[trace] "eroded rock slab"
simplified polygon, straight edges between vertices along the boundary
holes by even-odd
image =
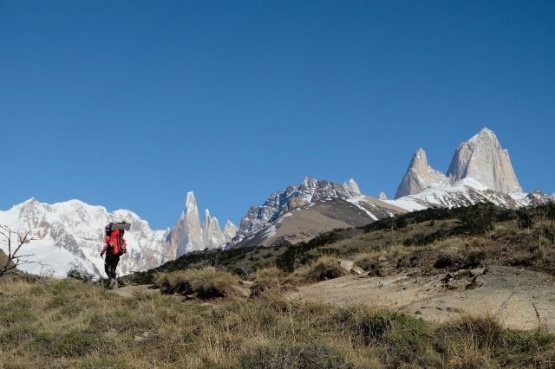
[[[348,276],[322,282],[314,285],[301,287],[288,297],[305,301],[318,301],[336,304],[370,304],[380,307],[385,307],[422,318],[429,321],[443,322],[460,318],[464,316],[492,316],[504,326],[511,329],[532,330],[544,330],[555,334],[555,278],[543,273],[521,270],[516,268],[496,266],[487,267],[432,276],[419,277],[406,273],[396,276],[380,277]]]

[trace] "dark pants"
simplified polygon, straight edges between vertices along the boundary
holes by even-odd
[[[113,255],[112,253],[108,252],[106,253],[105,264],[105,271],[109,279],[115,278],[114,279],[116,278],[116,269],[120,259],[120,255]]]

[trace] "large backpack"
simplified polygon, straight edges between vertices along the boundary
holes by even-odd
[[[105,242],[110,245],[106,251],[114,255],[122,255],[125,251],[125,245],[123,239],[123,235],[125,231],[130,229],[130,224],[124,221],[116,223],[111,222],[105,226]],[[112,235],[114,231],[117,231],[116,239],[112,240]],[[110,241],[115,241],[111,243]]]
[[[113,230],[113,223],[111,222],[105,226],[105,236],[110,236]]]

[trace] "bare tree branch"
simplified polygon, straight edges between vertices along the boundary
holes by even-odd
[[[31,236],[31,231],[26,231],[22,233],[18,233],[13,231],[8,227],[4,225],[0,225],[0,234],[4,240],[2,240],[6,245],[7,253],[5,253],[5,261],[3,256],[0,259],[0,277],[7,274],[15,274],[17,271],[17,266],[21,263],[28,263],[27,258],[34,255],[30,254],[20,254],[21,249],[27,244],[36,239]]]

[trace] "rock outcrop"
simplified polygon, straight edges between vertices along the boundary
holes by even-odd
[[[396,199],[406,196],[417,194],[430,187],[438,188],[456,186],[461,180],[472,179],[491,190],[502,193],[521,193],[522,189],[517,179],[509,157],[508,151],[502,148],[494,132],[485,127],[476,135],[466,142],[461,143],[456,151],[446,174],[433,169],[429,166],[425,151],[420,148],[412,159],[408,169],[397,190]]]
[[[237,229],[231,222],[227,222],[225,232],[222,231],[217,218],[211,217],[207,209],[202,226],[201,225],[197,204],[193,192],[188,192],[186,202],[185,209],[172,231],[170,237],[171,241],[170,252],[168,258],[173,260],[189,252],[222,247],[234,237]]]
[[[450,184],[449,179],[442,173],[434,169],[429,166],[426,153],[423,149],[419,149],[412,159],[408,169],[399,186],[396,194],[396,198],[418,193],[428,187],[435,186],[445,186]]]
[[[504,193],[518,193],[523,191],[516,176],[510,160],[508,151],[502,148],[494,132],[485,128],[467,142],[461,143],[455,154],[447,172],[447,176],[454,182],[470,177],[492,190]]]
[[[171,236],[171,248],[176,250],[175,259],[189,252],[193,251],[204,250],[204,241],[196,200],[193,192],[188,192],[186,200],[185,209],[173,230]]]
[[[235,237],[237,233],[239,228],[235,226],[232,222],[228,221],[227,221],[223,231],[226,243],[227,243],[231,242],[234,237]]]
[[[541,332],[555,333],[555,313],[553,309],[553,299],[555,278],[547,274],[510,267],[488,265],[487,267],[435,275],[422,275],[418,268],[412,269],[409,273],[395,274],[387,276],[374,276],[369,272],[365,278],[353,274],[300,287],[286,294],[288,299],[306,302],[330,303],[344,307],[354,301],[366,301],[375,306],[394,310],[429,321],[440,323],[459,320],[465,317],[494,317],[504,328]]]
[[[203,231],[202,229],[204,247],[207,249],[212,249],[220,247],[226,243],[226,238],[220,227],[217,219],[210,216],[209,211],[205,209],[205,215],[203,223]]]

